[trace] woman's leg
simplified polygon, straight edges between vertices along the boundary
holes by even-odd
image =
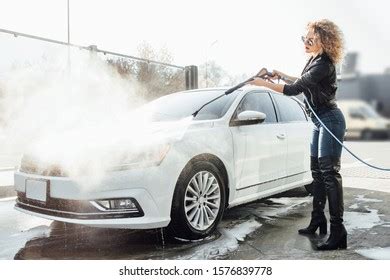
[[[346,248],[346,231],[343,225],[343,216],[344,208],[343,199],[342,178],[339,172],[340,170],[340,161],[342,149],[341,145],[321,126],[319,134],[319,164],[323,179],[328,200],[330,217],[331,231],[330,237],[325,243],[317,248],[321,250],[330,250],[340,248]],[[333,110],[323,115],[323,120],[322,120],[331,132],[342,142],[345,134],[345,121],[341,111]]]
[[[327,230],[327,223],[324,211],[326,200],[326,194],[321,171],[319,166],[318,155],[318,148],[319,132],[318,123],[314,121],[315,125],[312,132],[311,147],[311,156],[310,160],[312,177],[313,177],[312,187],[313,197],[313,210],[311,214],[311,220],[309,226],[305,228],[297,230],[301,234],[314,234],[319,226],[321,234],[326,234]]]
[[[326,196],[325,187],[323,183],[323,179],[319,164],[318,156],[319,140],[319,136],[320,130],[316,125],[313,130],[311,145],[311,171],[313,179],[313,184],[312,182],[313,190],[313,213],[318,214],[316,215],[324,216],[324,211],[326,200]]]

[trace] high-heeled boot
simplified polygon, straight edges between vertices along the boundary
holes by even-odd
[[[331,224],[330,229],[330,235],[327,241],[317,246],[317,250],[327,250],[346,249],[347,247],[347,232],[343,224]]]
[[[318,159],[317,157],[311,157],[311,169],[313,180],[312,184],[313,190],[313,210],[311,214],[311,220],[309,226],[305,228],[297,230],[301,234],[314,234],[320,227],[320,234],[327,234],[327,221],[325,216],[324,211],[326,200],[326,196],[325,187],[323,183],[322,173],[321,172]]]
[[[320,234],[326,234],[327,232],[327,221],[325,216],[324,213],[320,214],[316,212],[312,212],[311,220],[309,225],[308,226],[308,227],[301,229],[298,230],[299,234],[313,234],[317,231],[318,227],[320,230]]]
[[[317,250],[324,250],[347,249],[347,232],[343,224],[343,214],[344,210],[343,197],[342,180],[341,176],[339,172],[340,168],[340,158],[336,157],[327,156],[319,158],[320,167],[324,181],[325,185],[326,194],[328,199],[329,206],[330,220],[330,236],[326,242],[317,246]]]

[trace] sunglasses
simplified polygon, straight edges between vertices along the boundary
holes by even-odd
[[[308,39],[307,40],[305,36],[301,36],[301,39],[303,43],[309,45],[309,46],[313,46],[314,44],[314,39],[310,38]]]

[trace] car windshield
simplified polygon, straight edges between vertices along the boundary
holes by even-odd
[[[192,115],[195,111],[199,110],[202,105],[223,94],[225,90],[211,90],[209,91],[202,91],[180,92],[171,94],[157,99],[141,107],[140,110],[146,112],[151,115],[152,121],[176,121]],[[198,120],[208,120],[221,118],[227,111],[238,94],[238,90],[228,95],[226,95],[207,105],[201,110],[200,110],[195,119]]]
[[[350,111],[353,113],[358,113],[367,118],[377,118],[381,116],[371,107],[369,106],[361,106],[359,107]]]

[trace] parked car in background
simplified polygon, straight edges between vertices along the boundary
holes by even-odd
[[[365,140],[384,139],[390,139],[390,120],[379,115],[371,105],[366,102],[362,100],[353,99],[351,100],[340,100],[337,102],[339,107],[342,111],[345,117],[346,121],[347,130],[345,138],[348,139],[361,139]]]
[[[98,227],[141,229],[168,227],[168,231],[174,236],[187,239],[199,239],[208,235],[215,229],[223,215],[225,208],[243,204],[292,189],[310,184],[312,180],[310,169],[310,137],[313,126],[299,103],[294,99],[257,87],[246,87],[223,97],[204,107],[190,123],[181,139],[156,145],[152,151],[134,151],[146,156],[135,156],[133,162],[123,163],[110,171],[100,186],[88,192],[80,190],[80,186],[71,178],[62,173],[58,166],[53,170],[38,167],[40,162],[25,156],[19,169],[15,173],[15,186],[17,193],[16,209],[29,214],[60,221]],[[224,93],[227,89],[204,89],[175,93],[159,98],[146,105],[152,111],[154,124],[178,120],[189,117],[205,103]],[[158,130],[155,139],[159,139]]]

